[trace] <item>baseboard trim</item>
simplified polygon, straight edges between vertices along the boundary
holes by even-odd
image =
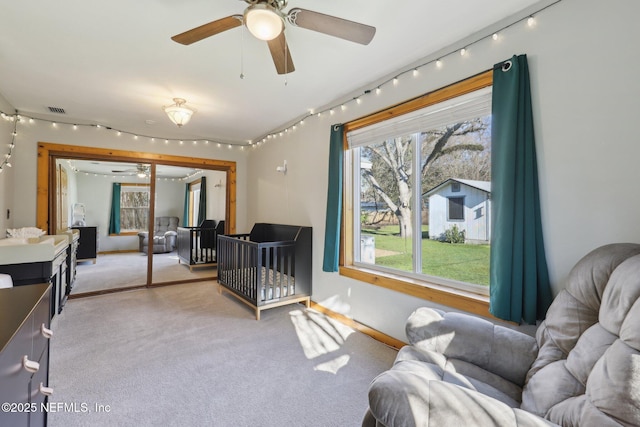
[[[315,302],[311,301],[311,308],[324,314],[329,317],[338,321],[375,339],[386,345],[398,350],[407,344],[404,342],[358,322],[349,317],[331,310]]]

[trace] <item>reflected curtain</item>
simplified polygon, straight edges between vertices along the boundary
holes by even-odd
[[[188,183],[186,184],[185,185],[185,192],[183,210],[183,215],[182,226],[184,227],[188,227],[189,225],[189,208],[190,188],[190,184]]]
[[[109,234],[120,234],[120,207],[121,187],[121,183],[113,183],[112,188],[112,195],[110,215],[109,226]]]
[[[203,176],[201,179],[200,190],[199,202],[198,217],[197,225],[199,226],[206,218],[206,177]]]
[[[510,59],[493,67],[492,118],[492,233],[490,263],[490,312],[498,318],[519,323],[532,323],[543,318],[552,300],[542,234],[537,169],[528,66],[526,55],[514,56]]]
[[[331,131],[329,153],[328,182],[326,215],[323,271],[328,272],[336,272],[339,268],[339,252],[342,205],[343,168],[344,148],[344,125],[333,125]]]

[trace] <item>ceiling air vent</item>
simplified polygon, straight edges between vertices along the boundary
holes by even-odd
[[[62,108],[58,107],[54,107],[48,106],[50,107],[47,107],[51,113],[64,114],[66,114],[65,110]]]

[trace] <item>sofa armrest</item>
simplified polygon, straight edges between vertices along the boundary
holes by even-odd
[[[148,232],[138,232],[138,236],[141,238],[147,238],[148,236]]]
[[[172,230],[169,230],[164,233],[165,238],[166,237],[171,236],[177,236],[177,232]]]
[[[447,313],[438,310],[422,307],[415,311],[409,318],[406,325],[406,332],[409,343],[420,350],[433,351],[443,354],[447,357],[461,360],[471,363],[512,382],[522,387],[525,381],[526,374],[536,358],[538,350],[535,338],[523,333],[495,324],[483,319],[469,315],[451,312]]]
[[[425,378],[412,372],[392,369],[381,374],[373,380],[368,394],[370,413],[366,415],[363,426],[383,425],[387,427],[408,426],[469,426],[529,427],[556,426],[548,421],[518,408],[513,408],[500,401],[476,391],[442,381]],[[371,418],[375,418],[376,424],[372,422]]]

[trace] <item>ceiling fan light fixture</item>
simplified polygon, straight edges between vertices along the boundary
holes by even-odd
[[[191,117],[196,110],[186,106],[186,100],[179,98],[173,98],[174,104],[167,106],[163,107],[163,109],[168,116],[171,121],[179,127],[181,127],[186,124],[190,121]]]
[[[251,5],[245,10],[244,17],[245,24],[253,36],[261,40],[267,41],[272,40],[279,36],[284,28],[284,23],[280,14],[271,5],[261,3]]]

